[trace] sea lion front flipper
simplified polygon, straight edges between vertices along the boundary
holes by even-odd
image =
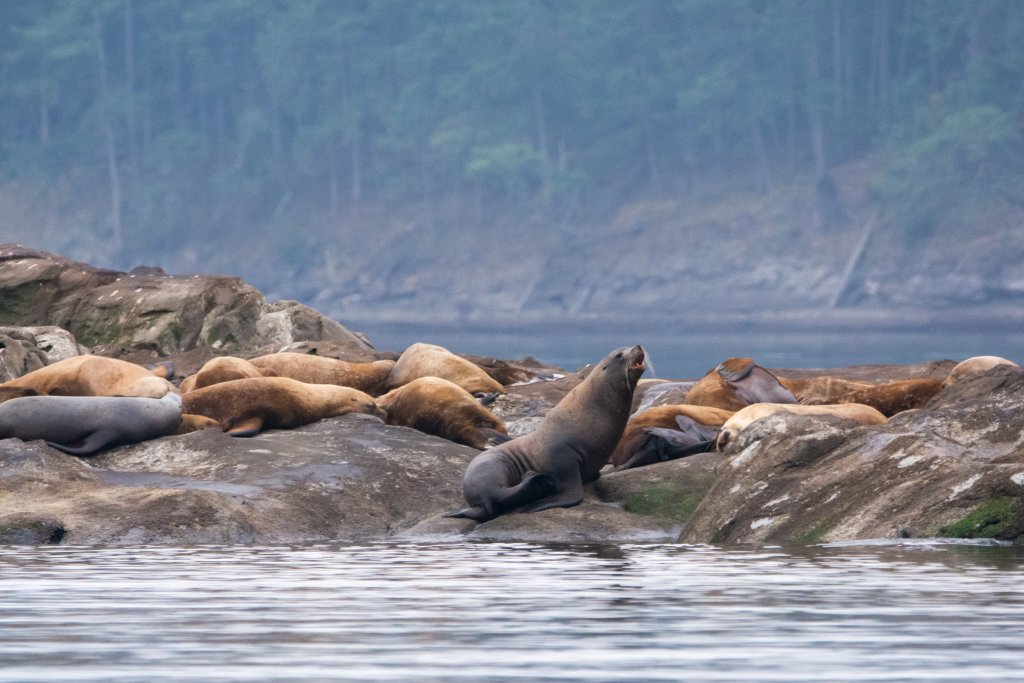
[[[469,518],[481,523],[495,517],[494,513],[490,513],[481,507],[471,507],[460,510],[442,514],[442,517],[451,518]]]
[[[230,435],[234,437],[251,437],[261,432],[263,427],[263,420],[259,417],[252,417],[233,422],[226,431]]]
[[[753,359],[749,358],[730,358],[719,365],[716,370],[723,379],[729,382],[737,382],[748,376],[755,366]]]
[[[107,430],[98,430],[91,433],[84,439],[80,442],[74,445],[65,445],[53,442],[47,441],[46,444],[51,447],[68,454],[79,456],[84,456],[91,455],[106,447],[112,443],[114,435]]]

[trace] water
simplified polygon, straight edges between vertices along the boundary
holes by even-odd
[[[531,355],[540,360],[571,371],[598,361],[614,348],[641,343],[647,349],[654,372],[647,375],[671,379],[698,378],[728,357],[752,357],[761,365],[772,368],[831,368],[863,364],[911,364],[944,359],[962,360],[975,355],[997,355],[1024,363],[1024,335],[1003,330],[939,331],[934,330],[872,331],[827,330],[786,332],[774,331],[677,331],[658,329],[573,328],[552,326],[501,330],[408,324],[367,324],[357,327],[365,331],[377,349],[398,351],[415,342],[435,343],[456,352],[513,359]]]
[[[652,545],[546,546],[531,544],[401,544],[164,548],[0,547],[0,681],[347,680],[370,681],[677,681],[914,681],[1019,680],[1024,677],[1024,548],[916,542],[903,544],[854,544],[793,550]]]

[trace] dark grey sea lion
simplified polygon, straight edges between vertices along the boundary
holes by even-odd
[[[445,515],[484,521],[514,510],[533,512],[556,507],[571,507],[583,501],[583,484],[597,478],[621,438],[628,418],[636,384],[646,368],[644,348],[638,346],[619,348],[610,354],[579,385],[574,388],[552,409],[535,432],[512,440],[483,452],[470,463],[464,476],[463,494],[470,507]]]
[[[24,440],[43,439],[52,447],[72,455],[90,455],[100,450],[116,445],[135,443],[175,433],[178,429],[182,411],[181,396],[171,391],[161,398],[81,396],[32,396],[13,399],[0,403],[0,438],[16,437]]]

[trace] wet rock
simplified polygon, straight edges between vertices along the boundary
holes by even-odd
[[[679,538],[684,542],[713,543],[812,542],[876,538],[964,536],[1018,540],[1024,529],[1024,369],[1001,366],[942,391],[925,409],[900,413],[881,426],[859,427],[831,418],[777,414],[751,425],[727,451],[717,479]]]

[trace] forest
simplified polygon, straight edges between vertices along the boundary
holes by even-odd
[[[285,234],[275,248],[327,241],[402,221],[487,233],[522,224],[596,231],[631,202],[684,198],[689,206],[731,195],[777,197],[796,181],[811,187],[809,230],[826,232],[838,224],[836,169],[867,164],[866,192],[891,232],[910,240],[952,230],[976,230],[978,213],[1016,211],[1024,204],[1024,3],[1013,0],[525,0],[498,3],[455,0],[58,0],[43,2],[0,1],[0,176],[8,202],[37,207],[14,216],[57,213],[66,233],[55,241],[70,253],[102,250],[110,265],[125,266],[197,244],[247,244],[263,233]]]

